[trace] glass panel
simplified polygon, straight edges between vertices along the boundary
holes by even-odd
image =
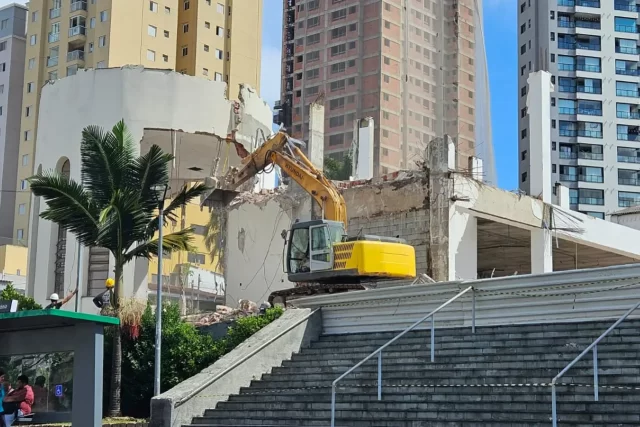
[[[294,273],[304,271],[309,271],[309,255],[308,251],[309,243],[309,236],[308,229],[295,229],[292,234],[290,245],[290,266],[289,270]]]

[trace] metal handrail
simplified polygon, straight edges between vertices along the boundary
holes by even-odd
[[[378,391],[378,399],[380,402],[382,395],[382,351],[406,334],[414,329],[426,320],[431,318],[431,334],[430,357],[432,364],[435,359],[435,324],[434,320],[435,314],[470,291],[473,291],[472,306],[472,333],[475,333],[475,312],[476,302],[475,289],[471,286],[457,294],[428,314],[417,321],[363,359],[335,380],[333,381],[332,386],[331,411],[331,427],[335,427],[335,414],[336,386],[338,382],[358,368],[377,354],[378,356],[378,379],[377,383]]]
[[[603,339],[621,323],[629,317],[634,311],[640,307],[640,301],[636,305],[631,308],[603,333],[591,344],[571,362],[557,375],[553,379],[551,382],[552,394],[552,423],[553,427],[557,427],[557,406],[556,385],[558,380],[590,351],[593,351],[594,401],[599,401],[598,372],[598,361],[597,344]]]
[[[208,387],[216,381],[227,374],[234,369],[254,356],[268,346],[272,344],[280,338],[288,333],[318,312],[320,308],[314,310],[310,313],[297,321],[275,336],[262,344],[250,352],[246,354],[240,359],[233,363],[228,367],[213,377],[208,379],[202,384],[194,389],[186,395],[177,400],[174,404],[174,408],[180,406]]]

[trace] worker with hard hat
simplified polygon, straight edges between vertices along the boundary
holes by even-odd
[[[76,289],[67,296],[61,301],[59,301],[59,297],[57,293],[52,293],[49,299],[50,300],[50,304],[45,307],[45,309],[59,309],[65,304],[74,296],[76,295],[78,290]]]

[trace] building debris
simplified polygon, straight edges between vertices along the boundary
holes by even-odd
[[[244,299],[239,301],[237,308],[221,305],[217,306],[215,312],[206,312],[187,316],[183,319],[187,322],[191,323],[198,327],[213,325],[211,324],[226,322],[253,315],[262,314],[269,307],[268,303],[264,303],[259,307],[255,302]]]

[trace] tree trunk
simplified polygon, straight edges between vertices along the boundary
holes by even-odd
[[[108,414],[111,417],[117,417],[121,415],[121,373],[122,351],[122,333],[121,326],[119,323],[115,328],[115,332],[113,338],[113,350],[111,371],[109,409]],[[115,274],[114,299],[113,303],[116,315],[119,318],[122,273],[123,267],[117,262],[115,270]]]

